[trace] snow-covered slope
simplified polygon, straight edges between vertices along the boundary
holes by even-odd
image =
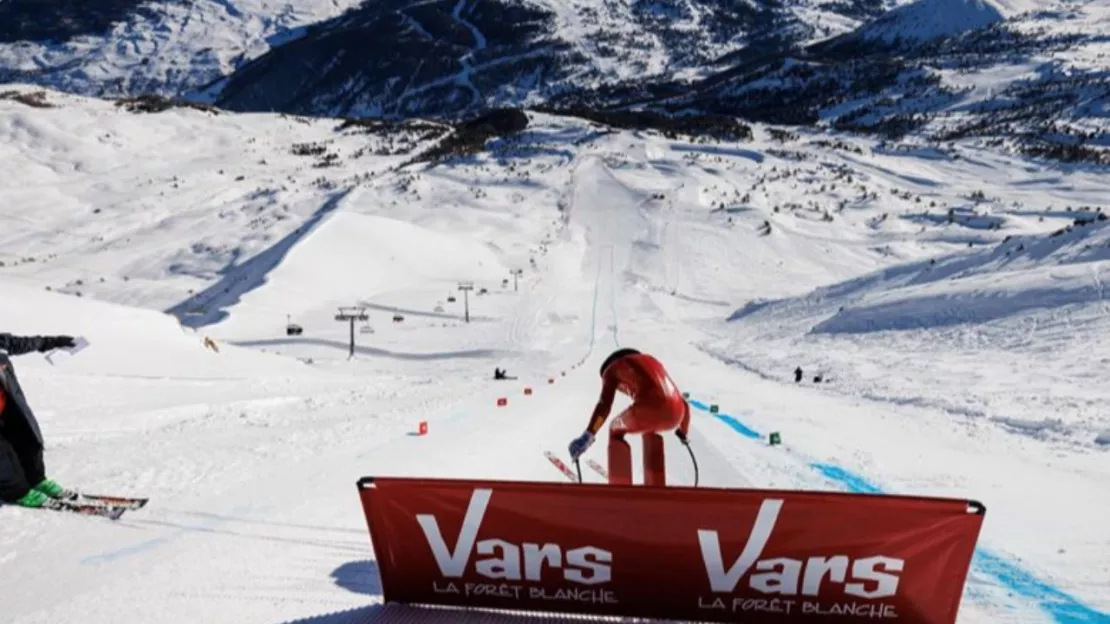
[[[427,615],[416,609],[385,608],[353,483],[374,474],[559,480],[541,451],[560,450],[581,430],[596,400],[598,364],[617,345],[658,353],[699,406],[712,403],[760,436],[779,431],[785,444],[773,447],[698,409],[693,436],[703,485],[857,489],[975,498],[989,509],[959,623],[1100,621],[1110,610],[1105,529],[1097,520],[1110,514],[1108,449],[1091,439],[1105,425],[1107,361],[1089,355],[1106,329],[1096,286],[1106,262],[1104,221],[1075,228],[1075,218],[1095,219],[1104,197],[1105,170],[1061,169],[963,144],[949,150],[893,150],[874,142],[755,126],[751,141],[722,142],[606,128],[577,119],[532,113],[526,130],[440,164],[404,163],[443,131],[354,127],[331,121],[173,109],[151,115],[50,92],[51,109],[0,100],[3,157],[15,174],[0,185],[4,266],[0,268],[0,323],[14,331],[87,334],[92,347],[52,366],[33,354],[16,361],[43,424],[50,475],[76,488],[152,496],[151,504],[115,523],[0,506],[0,619],[13,622],[359,622]],[[254,226],[253,185],[272,187],[286,218]],[[356,358],[347,359],[349,325],[333,318],[340,306],[365,305],[372,333],[355,326]],[[668,452],[671,481],[685,484],[694,476],[683,452]],[[946,302],[956,315],[905,314],[910,302]],[[995,294],[1023,304],[1020,310],[981,304]],[[469,324],[457,283],[470,278]],[[492,381],[495,365],[520,379]],[[305,331],[286,336],[286,314]],[[428,436],[410,436],[421,420],[429,424]],[[806,382],[796,385],[790,372],[801,364]],[[211,260],[201,243],[227,253]],[[510,268],[524,269],[515,290]]]
[[[304,230],[343,202],[347,192],[336,186],[341,179],[375,175],[401,162],[427,142],[428,128],[368,132],[356,127],[340,129],[337,121],[271,116],[235,116],[188,108],[153,113],[129,112],[127,106],[52,93],[38,106],[0,98],[0,156],[9,167],[0,187],[11,212],[0,238],[2,272],[57,290],[161,309],[186,301],[220,275],[229,282],[240,276],[226,274],[231,265],[267,250],[279,256],[290,248]]]
[[[150,379],[172,379],[184,371],[189,371],[187,377],[197,380],[210,379],[218,380],[251,376],[260,369],[279,377],[302,377],[310,380],[319,377],[312,369],[294,360],[265,354],[256,350],[239,348],[216,341],[214,348],[205,344],[206,333],[183,327],[177,318],[161,312],[41,291],[3,277],[2,290],[6,304],[0,315],[0,324],[7,333],[84,336],[94,347],[77,355],[59,354],[54,365],[34,361],[28,365],[39,370],[46,370],[53,366],[65,377],[96,377]]]
[[[989,0],[918,0],[912,3],[895,8],[857,31],[857,36],[864,41],[880,41],[890,44],[918,43],[951,36],[996,24],[1005,19],[1003,13]]]
[[[1103,362],[1090,354],[1101,352],[1110,320],[1103,285],[1104,274],[1110,267],[1110,234],[1101,212],[1077,212],[1075,224],[1052,234],[1017,235],[981,251],[913,262],[836,285],[820,288],[802,297],[748,304],[729,318],[739,331],[727,340],[727,351],[745,360],[746,364],[775,377],[786,377],[795,365],[833,380],[833,390],[878,399],[936,406],[972,423],[981,418],[1039,439],[1087,449],[1106,443],[1099,439],[1110,427],[1098,386]],[[970,386],[976,391],[945,394],[945,387]]]

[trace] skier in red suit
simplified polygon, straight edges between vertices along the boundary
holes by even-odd
[[[674,430],[681,443],[686,444],[690,420],[689,406],[659,360],[634,349],[624,348],[613,352],[601,366],[600,373],[603,383],[600,397],[585,432],[571,443],[569,448],[571,457],[576,460],[593,444],[595,437],[608,418],[617,390],[629,396],[634,402],[614,419],[611,425],[608,448],[609,482],[613,484],[632,484],[631,448],[624,438],[626,434],[642,434],[644,483],[649,486],[665,486],[664,440],[659,433]]]

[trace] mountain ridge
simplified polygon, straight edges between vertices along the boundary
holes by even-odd
[[[720,114],[752,121],[881,136],[889,140],[934,148],[966,136],[992,146],[1066,162],[1110,163],[1110,80],[1103,60],[1110,49],[1110,11],[1092,1],[1039,5],[1022,0],[881,0],[714,3],[700,0],[574,2],[466,0],[307,3],[282,9],[272,0],[230,0],[187,7],[171,0],[139,4],[122,1],[86,5],[135,11],[115,26],[98,48],[79,38],[47,45],[25,41],[0,45],[0,79],[41,84],[66,91],[116,97],[152,93],[240,112],[280,112],[308,116],[396,119],[429,118],[456,123],[501,107],[554,111],[646,111],[671,116]],[[160,57],[133,63],[143,49],[189,52],[176,68]],[[76,50],[101,50],[90,57],[95,71],[75,59]],[[216,29],[208,39],[192,40],[198,28]],[[87,30],[106,16],[93,10]],[[132,50],[108,59],[106,48]],[[176,44],[159,47],[159,33]]]

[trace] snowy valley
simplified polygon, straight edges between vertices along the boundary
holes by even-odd
[[[720,141],[609,127],[575,118],[529,112],[526,129],[490,140],[482,150],[433,162],[420,157],[452,131],[423,121],[373,126],[281,115],[244,115],[194,108],[149,109],[22,86],[0,104],[0,145],[10,173],[3,184],[2,322],[7,332],[84,334],[93,346],[52,364],[32,355],[16,361],[45,428],[51,475],[86,490],[152,496],[157,502],[113,525],[0,507],[8,621],[115,621],[122,606],[135,621],[391,621],[396,609],[372,607],[377,579],[352,484],[369,474],[553,480],[561,478],[541,456],[578,433],[595,401],[597,364],[617,345],[659,353],[694,400],[717,404],[758,433],[780,432],[782,447],[740,435],[721,420],[700,412],[693,425],[704,485],[838,489],[846,485],[811,466],[835,463],[893,492],[975,498],[987,504],[988,516],[959,621],[1070,621],[1059,613],[1104,614],[1108,607],[1106,531],[1096,520],[1109,514],[1106,394],[1098,382],[1109,371],[1098,347],[1107,328],[1102,286],[1110,240],[1102,209],[1106,175],[1097,169],[1040,164],[970,146],[947,153],[896,150],[859,138],[752,125],[748,140]],[[333,319],[340,306],[362,306],[371,319],[356,330],[356,356],[348,360],[348,326]],[[682,456],[672,451],[667,466],[678,484],[693,478]],[[34,596],[60,581],[68,593],[45,604]],[[470,280],[468,323],[457,284]],[[521,381],[492,381],[493,367],[503,367]],[[428,422],[429,436],[411,436],[420,420]],[[515,290],[510,270],[524,269]],[[290,320],[305,333],[286,335]]]
[[[561,481],[543,451],[564,454],[597,402],[600,363],[617,347],[634,347],[661,357],[691,401],[699,486],[828,490],[969,498],[985,504],[986,517],[959,612],[959,623],[1110,623],[1110,389],[1110,306],[1104,284],[1110,279],[1110,84],[1106,3],[1009,0],[880,0],[768,2],[322,2],[118,0],[65,5],[62,20],[39,2],[0,0],[0,333],[84,336],[91,346],[74,355],[12,357],[44,432],[49,476],[86,492],[151,497],[150,505],[113,522],[0,505],[0,620],[20,624],[72,621],[294,623],[582,621],[386,606],[354,483],[366,475]],[[668,480],[690,486],[696,475],[683,449],[667,438]],[[605,463],[604,436],[585,456]],[[336,318],[343,311],[367,315],[353,324]],[[494,367],[516,379],[494,381]]]

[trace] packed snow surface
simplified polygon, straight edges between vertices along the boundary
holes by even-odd
[[[1101,217],[1107,172],[1020,160],[970,148],[895,150],[847,138],[839,146],[804,135],[781,144],[759,127],[752,142],[734,144],[668,139],[650,132],[607,132],[573,119],[532,114],[530,129],[479,154],[440,165],[403,164],[426,144],[421,132],[365,133],[331,121],[173,109],[154,114],[133,113],[109,103],[47,93],[52,109],[0,99],[0,262],[0,330],[87,336],[92,346],[52,364],[36,353],[14,359],[46,435],[48,472],[61,483],[93,492],[152,497],[150,505],[115,522],[0,506],[0,619],[6,622],[369,622],[415,617],[456,622],[468,617],[385,607],[355,485],[359,477],[394,475],[560,481],[542,451],[562,452],[585,425],[598,393],[597,365],[618,345],[658,354],[697,407],[716,403],[736,424],[696,409],[692,436],[705,486],[846,489],[971,498],[986,504],[986,520],[960,612],[959,622],[1105,622],[1110,612],[1110,498],[1107,275],[1110,233]],[[685,485],[694,477],[684,452],[668,447],[669,479]],[[347,357],[352,326],[335,315],[350,305],[369,315],[354,325],[355,356]],[[493,381],[493,367],[505,369],[518,380]],[[586,456],[604,461],[604,437]],[[784,445],[768,446],[767,433],[780,432]],[[426,420],[428,436],[410,435]]]

